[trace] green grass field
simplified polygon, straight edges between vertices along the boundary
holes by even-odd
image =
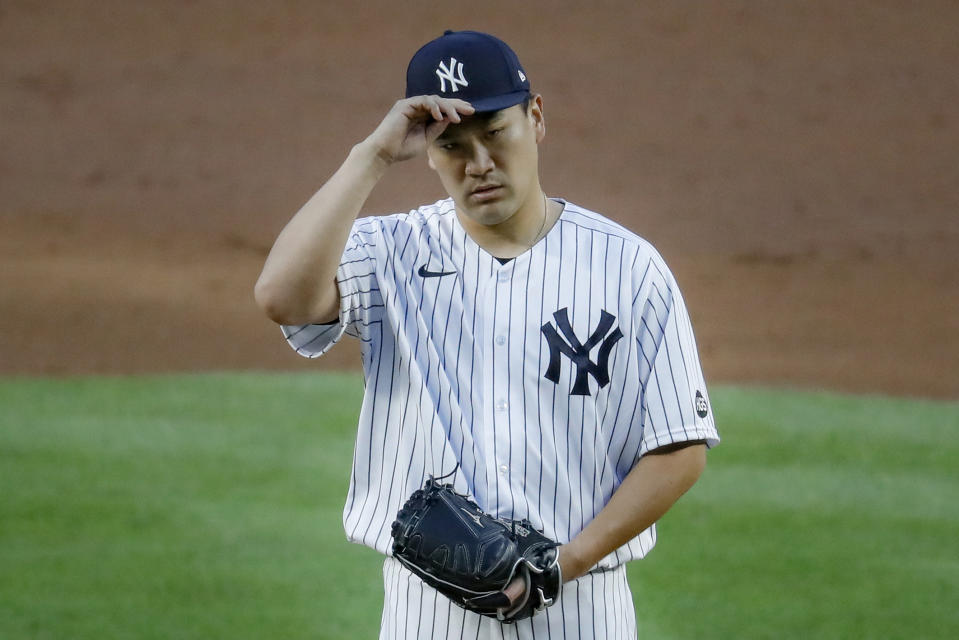
[[[375,638],[381,608],[380,559],[373,551],[346,543],[341,524],[362,382],[357,375],[226,374],[159,377],[0,381],[0,639],[53,638]],[[648,558],[629,567],[643,638],[959,638],[959,404],[720,387],[710,394],[724,444],[712,452],[705,476],[660,523],[660,544]]]

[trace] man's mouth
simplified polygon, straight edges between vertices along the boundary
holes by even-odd
[[[487,203],[492,202],[501,198],[503,194],[503,188],[499,185],[484,185],[474,189],[470,193],[470,199],[477,203]]]
[[[483,203],[494,201],[502,197],[504,193],[503,185],[495,184],[487,184],[475,188],[470,192],[469,196],[474,202]]]
[[[471,195],[487,193],[495,190],[500,188],[501,186],[497,184],[491,184],[487,185],[482,185],[473,189],[470,193]]]

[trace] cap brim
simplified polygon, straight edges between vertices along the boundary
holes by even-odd
[[[505,109],[521,103],[530,95],[530,91],[524,90],[498,96],[491,97],[473,101],[470,102],[476,113],[486,113]]]

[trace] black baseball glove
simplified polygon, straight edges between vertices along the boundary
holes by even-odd
[[[529,617],[553,604],[558,597],[562,583],[557,544],[534,529],[527,520],[499,520],[485,513],[465,495],[455,492],[451,484],[442,484],[431,476],[422,489],[415,491],[399,512],[392,528],[394,557],[425,582],[465,609],[509,623]],[[517,577],[522,578],[526,587],[522,596],[512,603],[503,590]]]

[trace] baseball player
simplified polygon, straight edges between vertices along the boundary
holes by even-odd
[[[516,55],[503,41],[482,32],[448,32],[417,50],[408,67],[406,98],[396,102],[376,129],[352,149],[340,168],[288,223],[275,242],[255,288],[257,302],[300,355],[318,358],[346,333],[361,341],[365,389],[343,522],[349,539],[384,553],[384,607],[380,638],[636,638],[636,621],[624,564],[647,554],[656,542],[655,522],[694,484],[704,468],[706,449],[719,443],[686,306],[672,274],[650,243],[599,214],[543,192],[538,174],[538,145],[546,134],[543,97],[535,93]],[[557,543],[564,585],[554,606],[512,625],[456,607],[391,557],[391,523],[404,501],[429,476],[442,476],[455,469],[454,486],[495,518],[525,519]],[[424,155],[450,197],[403,214],[355,219],[377,182],[396,162]]]

